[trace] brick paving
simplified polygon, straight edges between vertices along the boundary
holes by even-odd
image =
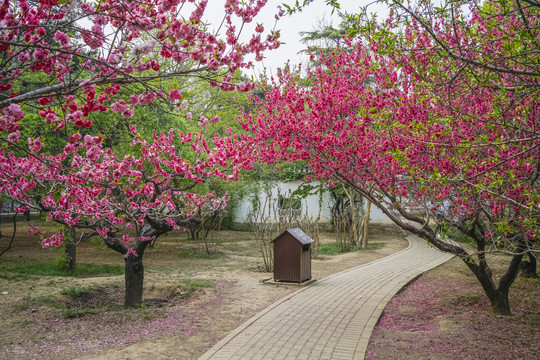
[[[407,237],[409,244],[408,248],[382,259],[338,273],[299,290],[278,301],[256,315],[228,335],[202,356],[200,360],[213,359],[257,359],[273,359],[277,360],[292,359],[364,359],[365,354],[372,331],[389,300],[409,282],[419,275],[449,260],[453,256],[441,252],[427,245],[425,241],[409,233]]]

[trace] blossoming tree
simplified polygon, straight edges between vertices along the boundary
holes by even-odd
[[[252,132],[254,140],[259,142],[262,157],[266,162],[308,160],[314,177],[348,185],[376,205],[397,225],[425,239],[439,249],[459,256],[478,279],[497,314],[510,314],[509,289],[518,273],[523,255],[537,255],[540,219],[539,170],[540,123],[538,50],[537,28],[540,8],[534,4],[525,6],[513,1],[487,1],[480,4],[474,3],[465,13],[450,3],[444,7],[412,10],[400,4],[385,23],[363,22],[363,39],[348,39],[347,48],[320,57],[320,66],[308,70],[307,79],[301,79],[299,73],[283,71],[276,80],[268,82],[265,101],[254,99],[257,110],[244,115],[244,128]],[[476,249],[472,251],[437,234],[430,225],[434,220],[445,227],[453,226],[472,239]],[[497,283],[489,265],[490,253],[501,252],[511,255]]]
[[[80,1],[28,0],[13,1],[6,0],[0,6],[0,195],[22,204],[21,211],[31,208],[48,212],[48,220],[74,227],[102,236],[108,247],[124,255],[126,266],[126,308],[141,305],[144,270],[142,260],[145,249],[150,241],[171,230],[198,220],[194,215],[201,206],[213,209],[225,206],[228,198],[190,193],[195,185],[212,177],[235,180],[240,169],[250,166],[247,145],[232,135],[206,140],[202,132],[156,131],[152,138],[145,138],[134,126],[130,126],[132,138],[128,152],[107,147],[93,122],[96,114],[103,113],[130,119],[139,108],[159,101],[168,103],[170,108],[190,120],[189,101],[172,83],[164,80],[182,77],[198,77],[225,91],[250,91],[255,85],[246,82],[234,83],[232,76],[238,69],[251,67],[249,56],[260,61],[263,52],[279,46],[278,32],[266,33],[262,25],[257,25],[244,43],[240,38],[241,30],[253,21],[265,4],[265,0],[243,2],[232,0],[224,1],[222,26],[211,32],[204,18],[207,0]],[[62,231],[47,237],[37,228],[31,228],[31,233],[42,234],[43,247],[60,245],[65,237]],[[26,83],[30,73],[47,80],[37,89],[29,88]],[[211,115],[192,120],[200,126],[219,121],[219,117]],[[25,136],[31,126],[44,130],[41,136]]]

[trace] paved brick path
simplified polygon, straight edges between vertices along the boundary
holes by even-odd
[[[278,360],[291,359],[364,359],[365,354],[371,333],[387,303],[399,290],[418,275],[447,261],[452,257],[428,246],[423,239],[408,234],[409,248],[379,260],[344,271],[326,278],[283,298],[250,319],[223,339],[199,359],[274,359]]]

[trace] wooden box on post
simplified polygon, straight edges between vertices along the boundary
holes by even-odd
[[[311,245],[314,241],[298,227],[292,229],[288,229],[271,241],[274,247],[274,281],[295,282],[300,283],[311,279]]]

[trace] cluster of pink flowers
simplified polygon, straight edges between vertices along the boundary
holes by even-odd
[[[43,239],[41,243],[43,248],[46,248],[52,246],[54,247],[58,247],[62,244],[64,240],[64,236],[63,232],[59,232],[54,234],[47,238]]]
[[[19,130],[20,126],[17,122],[24,118],[24,113],[21,108],[18,104],[12,104],[2,109],[2,116],[0,116],[0,131],[12,131]]]

